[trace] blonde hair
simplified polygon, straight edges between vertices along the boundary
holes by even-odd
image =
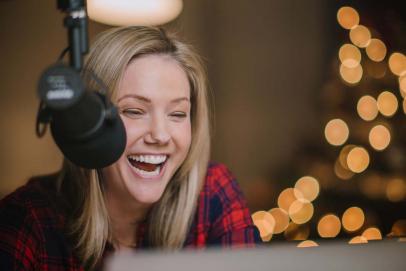
[[[130,61],[143,55],[152,54],[164,54],[173,57],[184,70],[190,83],[192,138],[191,144],[187,157],[169,183],[160,200],[152,208],[149,214],[148,220],[154,222],[149,224],[148,240],[153,247],[165,249],[178,249],[182,247],[192,221],[195,212],[198,196],[205,177],[209,158],[210,142],[210,116],[208,102],[208,94],[205,70],[200,57],[194,52],[191,46],[179,40],[176,35],[155,27],[121,27],[112,29],[100,34],[90,50],[85,66],[85,70],[89,70],[96,74],[109,88],[108,96],[114,101],[116,97],[116,90],[126,68]],[[80,193],[75,195],[77,199],[77,207],[69,223],[70,229],[74,237],[78,255],[86,266],[92,268],[101,258],[106,243],[111,237],[109,218],[103,197],[103,187],[100,176],[97,170],[85,170],[65,161],[62,171],[64,175],[61,179],[65,186],[69,185],[76,188]]]

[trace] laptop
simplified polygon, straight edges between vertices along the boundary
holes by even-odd
[[[271,270],[314,271],[357,271],[361,270],[370,271],[406,271],[406,243],[399,239],[381,241],[371,241],[365,244],[349,244],[342,240],[326,242],[319,242],[319,246],[315,247],[298,248],[295,244],[283,243],[251,249],[222,249],[190,250],[170,253],[154,251],[136,252],[123,252],[117,253],[107,261],[107,271],[130,271],[134,270],[153,271],[180,271],[184,270],[201,271],[215,270],[228,271],[246,271],[250,270],[267,271]]]

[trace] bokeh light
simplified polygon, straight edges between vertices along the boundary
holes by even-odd
[[[334,164],[334,172],[336,176],[343,180],[347,180],[351,179],[354,175],[354,173],[349,170],[348,167],[346,168],[343,167],[339,159],[337,159]]]
[[[395,95],[392,93],[388,91],[384,91],[378,96],[377,100],[377,104],[379,112],[383,115],[388,117],[393,116],[396,112],[398,108],[398,101]]]
[[[306,200],[310,201],[310,202],[316,199],[319,193],[320,189],[319,182],[313,177],[309,176],[305,176],[301,178],[300,178],[295,184],[296,191],[300,191],[301,195],[294,195],[298,198],[302,195]]]
[[[339,218],[335,215],[331,214],[328,214],[324,216],[319,220],[317,228],[318,232],[319,235],[324,238],[332,238],[336,237],[339,233],[341,229],[341,223]]]
[[[402,97],[402,98],[406,98],[406,74],[404,75],[399,77],[398,81],[399,83],[399,87],[400,93]]]
[[[349,242],[349,244],[361,244],[368,243],[367,237],[366,239],[364,236],[356,236],[352,238]]]
[[[361,65],[358,65],[354,67],[348,67],[342,64],[340,66],[340,75],[343,80],[348,83],[354,85],[352,84],[357,84],[361,79],[363,74],[363,70]]]
[[[284,232],[284,237],[285,235],[286,240],[304,240],[308,239],[310,232],[308,225],[300,225],[293,223],[295,222],[290,222],[288,227],[287,228]]]
[[[291,219],[295,224],[303,224],[309,221],[313,215],[314,211],[314,208],[312,203],[305,199],[299,199],[295,201],[290,205],[289,212],[288,212]]]
[[[349,68],[354,68],[359,65],[359,64],[361,60],[361,53],[359,49],[355,46],[351,44],[343,44],[339,50],[339,58],[342,64],[345,66]]]
[[[381,61],[385,58],[387,50],[385,45],[381,40],[377,39],[371,39],[370,42],[366,48],[366,52],[368,57],[372,60],[376,62],[380,62]]]
[[[404,200],[406,197],[406,182],[402,179],[398,178],[394,178],[394,179],[389,180],[386,187],[386,195],[389,200],[393,202],[398,202]]]
[[[375,119],[378,114],[378,109],[377,102],[372,96],[366,95],[362,97],[358,100],[357,107],[357,111],[359,115],[363,120],[368,121]]]
[[[274,217],[275,221],[274,234],[277,234],[283,232],[288,227],[289,223],[289,218],[288,213],[284,210],[280,208],[274,208],[269,211],[269,213]]]
[[[403,111],[405,115],[406,113],[406,99],[404,99],[402,105],[403,103]]]
[[[356,231],[361,228],[364,223],[365,219],[365,217],[364,213],[361,208],[357,207],[349,207],[344,213],[342,217],[342,222],[344,229],[350,232],[352,232]]]
[[[391,230],[390,236],[394,236],[398,237],[402,236],[406,236],[406,219],[400,219],[395,222],[392,227]]]
[[[287,188],[281,192],[278,198],[278,207],[288,212],[290,207],[293,202],[300,198],[303,198],[303,196],[301,192],[294,188]]]
[[[275,225],[275,221],[272,215],[269,213],[265,211],[256,211],[252,216],[253,221],[254,223],[257,227],[260,233],[260,235],[263,241],[268,241],[271,239],[274,229]]]
[[[359,24],[359,15],[357,11],[353,8],[352,7],[344,6],[339,9],[337,13],[337,18],[338,22],[343,28],[347,29],[351,29],[357,25]]]
[[[356,173],[360,173],[364,171],[368,166],[370,161],[369,155],[365,148],[361,147],[353,147],[348,154],[347,159],[347,163],[348,167],[352,172]]]
[[[325,127],[325,136],[327,141],[332,145],[337,146],[341,145],[345,143],[349,136],[349,129],[347,125],[343,120],[339,119],[333,119],[328,122]]]
[[[391,135],[389,131],[385,126],[381,125],[375,125],[370,131],[369,136],[369,140],[370,144],[375,150],[380,151],[384,150],[389,144],[391,140]]]
[[[299,248],[313,247],[317,247],[319,245],[314,241],[310,240],[306,240],[301,242],[296,246]]]
[[[406,56],[401,53],[397,52],[393,52],[389,58],[389,67],[393,74],[397,75],[398,76],[402,76],[406,74]]]
[[[359,47],[364,48],[368,46],[371,40],[371,34],[368,28],[362,25],[358,25],[356,26],[350,30],[350,39],[353,44]]]
[[[362,236],[366,238],[368,240],[380,240],[382,239],[382,235],[379,229],[375,227],[371,227],[367,229],[362,233]]]

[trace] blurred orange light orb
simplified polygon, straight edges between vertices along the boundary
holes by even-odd
[[[326,139],[331,145],[338,146],[344,144],[347,139],[348,139],[349,133],[349,129],[347,125],[343,120],[339,119],[334,119],[329,121],[326,125],[325,130],[325,135]]]
[[[350,68],[354,68],[359,65],[359,64],[361,60],[361,54],[359,49],[355,46],[351,44],[343,44],[339,50],[339,58],[342,64],[347,67]]]
[[[384,91],[378,96],[377,103],[378,109],[381,114],[388,117],[393,116],[396,112],[398,108],[398,101],[395,95],[392,93],[388,91]]]
[[[361,65],[360,64],[354,67],[348,67],[342,64],[340,66],[340,75],[343,80],[348,83],[352,85],[357,84],[361,79],[363,74],[363,70]]]
[[[372,61],[379,62],[383,60],[385,58],[387,50],[385,45],[381,40],[377,39],[371,39],[369,44],[366,48],[366,52],[368,56]]]
[[[376,150],[381,151],[385,149],[389,144],[391,140],[391,135],[389,131],[385,126],[381,125],[376,125],[370,130],[369,137],[369,141],[372,147]]]
[[[322,238],[332,238],[336,237],[339,233],[341,229],[341,224],[340,220],[337,216],[332,214],[328,214],[328,215],[323,216],[318,223],[317,229],[319,234]]]
[[[402,76],[406,74],[406,56],[401,53],[397,52],[394,53],[393,52],[389,58],[389,67],[393,74],[394,74],[398,76]]]
[[[358,25],[356,26],[350,30],[350,39],[353,44],[359,47],[363,48],[368,46],[371,41],[371,34],[368,28],[362,25]]]
[[[357,111],[359,115],[363,120],[368,121],[375,119],[378,114],[378,111],[377,102],[372,96],[366,95],[362,97],[358,100],[357,107]]]
[[[348,6],[344,6],[339,9],[337,13],[337,18],[338,22],[342,27],[346,29],[350,29],[354,27],[359,24],[359,15],[357,11],[353,8]]]
[[[367,229],[362,233],[362,236],[366,238],[368,240],[380,240],[382,239],[382,235],[379,229],[375,227],[371,227]]]
[[[362,172],[368,167],[370,159],[368,153],[364,148],[360,147],[355,147],[349,151],[347,158],[347,163],[348,167],[352,172],[356,173],[360,173]]]
[[[352,232],[353,232],[361,228],[364,223],[365,219],[365,217],[364,213],[361,208],[357,207],[349,207],[344,213],[342,219],[343,226],[347,231]]]

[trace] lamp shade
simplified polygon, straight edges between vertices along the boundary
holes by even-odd
[[[181,0],[87,0],[87,10],[89,18],[95,21],[106,24],[119,26],[142,25],[160,25],[168,22],[176,18],[180,14],[183,5]]]

